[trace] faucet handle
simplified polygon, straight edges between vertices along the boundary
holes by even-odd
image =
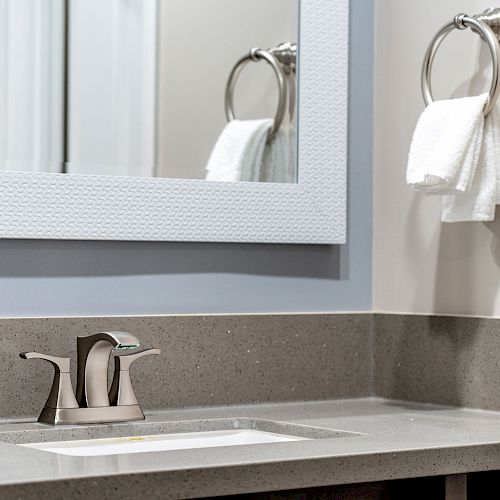
[[[19,354],[22,359],[41,359],[50,362],[55,370],[53,382],[51,390],[45,406],[47,408],[79,408],[72,386],[70,374],[70,358],[64,358],[47,355],[35,352],[24,352]]]
[[[70,367],[70,358],[65,358],[57,357],[35,352],[23,352],[18,355],[23,359],[42,359],[47,361],[52,364],[57,372],[64,373],[69,373]]]
[[[109,400],[111,405],[122,406],[137,405],[138,403],[133,390],[129,369],[133,362],[140,358],[150,355],[157,355],[161,354],[161,350],[157,349],[146,349],[129,354],[116,355],[114,358],[115,364],[115,369],[113,379],[109,393]]]

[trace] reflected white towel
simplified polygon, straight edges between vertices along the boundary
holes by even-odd
[[[288,183],[296,183],[297,160],[296,151],[296,133],[295,128],[291,127],[287,129],[280,128],[271,142],[267,144],[264,153],[261,181],[265,182]]]
[[[484,124],[484,117],[483,110],[488,98],[487,93],[479,96],[456,99],[437,101],[429,105],[422,114],[417,124],[410,149],[407,172],[407,183],[415,189],[429,193],[440,194],[453,194],[466,192],[470,190],[480,155]]]
[[[499,131],[500,121],[499,111],[496,107],[485,120],[484,131],[481,151],[474,175],[471,187],[469,191],[451,196],[444,196],[442,207],[442,222],[477,221],[494,221],[496,204],[500,201],[500,129]]]
[[[232,120],[226,126],[217,141],[206,166],[207,174],[206,179],[213,181],[225,181],[229,182],[246,181],[260,181],[264,152],[269,132],[273,125],[273,119],[264,119],[262,120]]]

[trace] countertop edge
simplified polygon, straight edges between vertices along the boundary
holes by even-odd
[[[240,465],[224,465],[197,467],[189,469],[162,471],[145,471],[129,474],[118,473],[107,475],[93,475],[62,479],[6,483],[0,484],[0,495],[7,497],[20,496],[24,499],[52,497],[58,494],[77,497],[82,495],[104,499],[109,498],[135,498],[139,495],[147,495],[148,499],[161,498],[191,498],[307,488],[445,475],[487,471],[500,469],[500,443],[409,450],[393,452],[369,453],[285,461],[271,461]]]

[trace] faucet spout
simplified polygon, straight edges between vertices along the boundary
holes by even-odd
[[[125,332],[103,332],[94,335],[77,338],[77,352],[78,356],[77,367],[77,385],[76,398],[81,408],[93,408],[110,406],[108,391],[108,366],[111,353],[114,349],[119,350],[137,349],[140,345],[139,340],[132,334]]]

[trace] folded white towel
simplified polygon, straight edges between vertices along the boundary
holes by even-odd
[[[228,123],[219,137],[212,152],[206,167],[207,172],[206,179],[212,181],[225,181],[229,182],[246,181],[260,181],[264,152],[269,132],[274,124],[273,119],[264,119],[262,120],[233,120]]]
[[[495,209],[500,193],[500,129],[500,119],[499,112],[496,107],[486,119],[480,156],[474,175],[471,187],[468,192],[443,197],[442,212],[442,222],[479,221],[493,221],[495,216]]]
[[[429,105],[422,114],[417,124],[410,149],[407,172],[407,183],[415,189],[429,193],[440,194],[453,194],[466,192],[470,190],[480,155],[484,124],[484,116],[483,112],[488,98],[487,93],[479,96],[456,99],[437,101]]]

